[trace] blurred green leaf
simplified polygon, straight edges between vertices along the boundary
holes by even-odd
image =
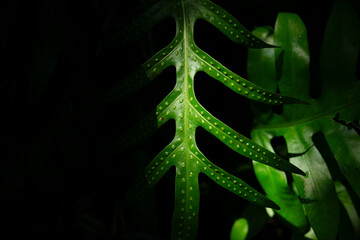
[[[317,238],[312,228],[305,234],[306,239],[317,240]]]
[[[242,240],[246,239],[246,237],[248,233],[249,228],[247,220],[243,218],[239,218],[241,219],[236,220],[233,225],[231,231],[231,235],[230,239],[233,240]]]

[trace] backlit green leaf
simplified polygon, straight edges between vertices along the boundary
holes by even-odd
[[[280,206],[280,210],[275,211],[294,228],[299,232],[307,231],[308,223],[306,218],[300,201],[296,195],[288,185],[286,175],[282,172],[254,161],[253,163],[256,176],[265,191],[267,196],[275,201]],[[251,50],[248,59],[248,71],[254,82],[258,82],[269,89],[276,90],[276,81],[269,81],[269,79],[276,79],[276,68],[274,64],[275,58],[275,49],[261,49]],[[270,143],[272,136],[270,135],[253,131],[252,134],[252,139],[264,147],[272,150],[272,147]],[[255,30],[254,34],[273,44],[273,30],[269,27],[263,27]],[[259,110],[258,115],[271,110],[266,106],[256,105],[254,104],[253,110]],[[264,120],[271,115],[267,115],[262,119]],[[261,64],[262,68],[258,68]]]
[[[249,228],[247,220],[243,218],[239,218],[241,219],[236,220],[233,225],[231,230],[231,234],[230,239],[233,240],[245,240],[247,236]]]
[[[315,100],[311,99],[309,95],[309,67],[310,61],[305,27],[298,16],[285,13],[279,14],[275,28],[274,45],[281,47],[275,50],[275,54],[267,49],[262,53],[251,51],[249,58],[249,79],[258,84],[264,84],[265,75],[271,70],[276,69],[276,74],[268,75],[267,81],[272,82],[267,84],[279,89],[280,93],[301,99],[311,103],[311,105],[285,105],[281,113],[277,114],[268,109],[265,117],[260,116],[258,123],[251,136],[264,140],[264,146],[269,146],[269,141],[276,136],[283,136],[286,140],[288,151],[292,153],[306,153],[290,159],[290,162],[306,172],[306,176],[293,175],[297,191],[311,225],[318,239],[336,239],[339,222],[339,206],[332,178],[325,159],[319,149],[314,146],[313,135],[322,131],[342,173],[356,193],[360,195],[360,160],[359,155],[360,138],[355,129],[340,124],[334,117],[347,123],[354,121],[358,123],[360,100],[359,96],[360,85],[355,75],[356,58],[360,47],[360,25],[358,17],[348,1],[335,1],[333,9],[326,28],[321,54],[321,96]],[[263,69],[256,59],[263,61],[267,59],[268,63],[272,62],[272,66],[265,65]],[[273,76],[278,76],[280,82]],[[275,185],[266,189],[274,188]],[[256,113],[261,116],[260,111]]]

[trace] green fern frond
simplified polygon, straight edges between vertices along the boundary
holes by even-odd
[[[246,29],[232,16],[222,8],[207,0],[183,0],[171,1],[165,0],[160,2],[146,13],[143,18],[136,21],[136,25],[129,28],[131,33],[135,36],[144,29],[136,26],[141,26],[146,29],[152,26],[165,16],[172,16],[176,21],[176,36],[170,44],[157,53],[126,79],[99,97],[99,102],[108,103],[118,101],[128,96],[150,82],[164,70],[170,66],[176,66],[176,84],[173,90],[160,103],[149,117],[127,133],[116,143],[112,146],[112,150],[119,149],[136,143],[153,132],[171,119],[175,119],[176,129],[174,139],[148,164],[143,175],[132,192],[136,196],[145,188],[152,188],[172,166],[176,168],[175,189],[175,206],[172,223],[172,239],[183,239],[190,240],[196,238],[200,196],[198,180],[198,174],[203,173],[224,188],[245,199],[263,206],[278,209],[276,204],[238,178],[226,172],[209,161],[201,152],[196,143],[195,133],[198,126],[205,129],[234,151],[246,157],[278,169],[305,175],[300,169],[248,139],[235,131],[210,114],[197,100],[194,91],[194,77],[197,72],[203,71],[240,95],[253,100],[273,105],[279,105],[287,103],[305,103],[299,100],[273,93],[261,88],[232,72],[195,45],[194,38],[194,25],[197,19],[204,19],[212,24],[235,42],[249,48],[255,48],[274,47],[263,42]],[[151,128],[155,130],[142,131]]]

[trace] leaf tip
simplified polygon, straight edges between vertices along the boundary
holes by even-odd
[[[291,169],[290,171],[295,174],[300,174],[298,175],[306,176],[306,173],[296,166],[292,164],[291,165]]]
[[[283,96],[283,103],[286,104],[299,104],[310,105],[311,103],[307,101],[306,101],[296,98],[285,96]]]
[[[273,209],[278,210],[280,210],[280,208],[275,202],[263,195],[262,196],[262,201],[259,201],[258,204],[264,207]]]
[[[281,48],[280,46],[276,46],[271,44],[269,44],[263,41],[260,42],[261,44],[254,46],[249,47],[252,48],[257,49],[272,48]]]
[[[299,174],[305,177],[306,175],[306,173],[300,169],[298,167],[296,172],[293,173]]]
[[[270,44],[267,44],[266,42],[267,46],[263,48],[282,48],[279,46],[274,45]]]
[[[269,200],[269,204],[268,207],[273,209],[276,210],[280,210],[280,206],[279,206],[274,202],[271,200]]]

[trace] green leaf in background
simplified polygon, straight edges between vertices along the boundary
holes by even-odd
[[[274,210],[281,218],[279,219],[284,219],[286,224],[290,227],[295,231],[300,233],[304,233],[308,230],[309,226],[301,203],[299,199],[292,189],[288,184],[287,179],[285,173],[269,167],[265,165],[260,164],[253,162],[255,174],[261,185],[264,189],[267,196],[272,199],[280,206],[280,210]],[[263,146],[269,149],[273,149],[270,143],[270,135],[261,135],[254,133],[256,134],[252,134],[252,138]]]
[[[360,45],[360,23],[356,13],[348,1],[335,1],[333,9],[327,25],[321,51],[321,96],[315,100],[310,98],[309,67],[310,63],[306,29],[300,18],[296,15],[288,13],[279,14],[276,23],[273,37],[275,46],[281,46],[274,51],[270,49],[258,50],[251,50],[249,54],[248,77],[257,84],[264,86],[265,78],[268,86],[272,86],[272,90],[278,88],[280,93],[302,99],[311,103],[311,105],[286,105],[281,113],[275,113],[269,108],[264,113],[266,117],[262,116],[260,111],[255,112],[259,117],[256,126],[252,132],[252,137],[261,142],[265,146],[270,147],[270,140],[275,136],[284,136],[289,153],[306,153],[289,160],[307,173],[305,177],[293,175],[295,185],[309,221],[318,239],[336,239],[339,223],[339,205],[329,164],[323,153],[314,145],[313,136],[322,131],[341,172],[355,192],[360,196],[360,137],[350,123],[358,125],[360,109],[360,83],[356,77],[356,62]],[[282,192],[278,190],[279,182],[270,183],[265,181],[267,176],[255,167],[255,171],[266,193],[274,191],[278,194]],[[261,60],[266,65],[263,69]],[[346,126],[338,122],[345,122]],[[286,184],[283,178],[282,185]],[[292,191],[288,196],[293,196]]]
[[[265,191],[267,196],[275,201],[280,206],[280,210],[275,210],[277,214],[278,214],[289,223],[292,228],[299,232],[305,232],[308,228],[308,223],[303,210],[301,202],[296,195],[288,185],[285,173],[254,161],[253,164],[256,176]],[[248,60],[248,69],[249,73],[261,70],[261,74],[254,75],[261,84],[268,89],[276,91],[276,81],[266,81],[267,78],[276,79],[276,67],[273,63],[275,58],[275,49],[268,49],[266,50],[260,49],[258,50],[251,50]],[[267,41],[269,44],[273,44],[273,30],[269,27],[264,27],[258,28],[252,33]],[[270,142],[272,135],[258,134],[258,132],[252,132],[252,139],[268,149],[272,149]],[[253,109],[259,114],[265,109],[266,110],[268,106],[254,105]],[[260,115],[264,120],[272,116],[270,113]],[[263,67],[259,69],[258,65],[262,64]]]
[[[233,225],[231,230],[231,234],[230,239],[233,240],[245,240],[247,236],[249,228],[247,220],[244,218],[239,218],[241,219],[236,220]]]

